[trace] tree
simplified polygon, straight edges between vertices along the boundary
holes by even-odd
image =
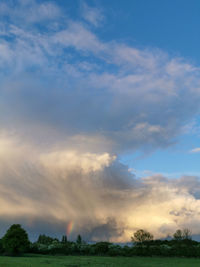
[[[3,242],[1,238],[0,241],[0,253],[1,255],[4,251],[3,246]]]
[[[147,231],[142,229],[138,230],[135,232],[133,237],[131,237],[132,242],[136,242],[141,243],[147,241],[152,241],[153,239],[153,235]]]
[[[57,238],[53,238],[45,235],[39,235],[37,242],[41,244],[49,245],[54,241],[56,240],[57,241],[59,240]]]
[[[67,236],[65,235],[62,236],[62,241],[61,242],[63,243],[67,243]]]
[[[186,228],[182,230],[180,229],[179,229],[175,232],[173,236],[175,240],[179,241],[182,240],[186,240],[191,239],[191,231],[188,229]]]
[[[178,229],[173,235],[174,239],[178,241],[182,240],[182,230]]]
[[[80,234],[77,236],[76,244],[77,243],[78,244],[82,244],[82,238]]]
[[[183,238],[184,239],[188,239],[186,240],[191,239],[192,239],[191,234],[192,236],[192,232],[187,228],[185,228],[185,230],[184,228],[182,232]]]
[[[109,249],[109,246],[112,244],[108,242],[97,242],[94,247],[95,247],[95,253],[99,255],[103,255],[108,253]]]
[[[13,255],[16,255],[25,252],[29,249],[30,241],[29,243],[28,235],[24,229],[22,228],[20,224],[13,224],[7,231],[5,235],[2,240],[3,246],[4,249],[6,253]]]

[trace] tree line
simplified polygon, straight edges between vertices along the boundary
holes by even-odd
[[[169,240],[154,239],[152,234],[144,229],[140,229],[135,232],[131,238],[132,244],[131,246],[114,244],[110,242],[98,242],[94,244],[87,244],[79,234],[74,242],[68,240],[66,235],[62,236],[61,240],[44,235],[39,235],[39,236],[36,242],[30,242],[26,231],[22,228],[20,224],[13,224],[7,231],[0,241],[0,255],[23,255],[23,253],[45,254],[58,255],[92,255],[125,256],[173,256],[196,257],[200,257],[200,242],[192,240],[191,231],[188,229],[179,229],[174,233],[172,238]]]

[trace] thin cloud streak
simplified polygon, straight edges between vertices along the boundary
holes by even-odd
[[[81,5],[80,10],[81,10],[81,14],[83,18],[84,19],[88,22],[96,27],[100,26],[104,19],[105,19],[101,9],[96,7],[92,7],[88,6],[84,1]]]
[[[191,150],[190,149],[190,153],[200,153],[200,148],[195,148]]]

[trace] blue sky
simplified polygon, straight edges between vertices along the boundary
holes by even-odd
[[[24,224],[34,239],[40,233],[59,235],[66,231],[68,225],[73,223],[74,229],[70,236],[73,240],[79,232],[88,240],[129,241],[133,231],[142,228],[148,229],[157,237],[164,237],[178,228],[191,227],[194,234],[199,234],[200,210],[200,184],[199,173],[200,137],[199,132],[200,90],[199,13],[200,5],[199,1],[143,1],[116,1],[112,0],[80,1],[1,0],[0,5],[0,190],[0,222],[2,234],[8,224],[19,222]]]
[[[130,1],[129,5],[131,22],[129,29],[129,35],[136,44],[142,46],[147,46],[158,47],[168,51],[172,54],[187,58],[189,61],[199,65],[200,61],[199,52],[199,43],[200,41],[197,26],[199,24],[200,20],[198,15],[200,7],[199,1],[191,1],[193,2],[183,1],[164,2],[158,1]],[[191,130],[177,138],[177,144],[171,148],[156,152],[152,155],[140,158],[131,156],[125,157],[122,161],[140,170],[145,169],[160,173],[164,172],[174,174],[176,177],[185,174],[199,174],[199,155],[188,153],[192,148],[199,146],[199,132],[197,129],[195,132]],[[197,116],[197,126],[199,120]]]
[[[113,17],[111,16],[114,22],[108,27],[109,35],[129,43],[138,47],[156,47],[162,49],[175,56],[183,57],[197,65],[200,65],[200,54],[199,50],[200,40],[197,27],[200,22],[199,14],[200,6],[199,0],[190,2],[177,0],[165,2],[155,1],[127,1],[126,5],[123,5],[123,1],[109,1],[104,1],[105,6],[107,4],[106,10],[110,8],[115,10]],[[198,163],[200,155],[188,153],[193,148],[199,146],[199,130],[193,131],[192,129],[185,134],[181,134],[177,139],[177,144],[169,148],[144,155],[132,155],[124,156],[121,160],[133,168],[140,170],[139,175],[144,175],[143,169],[161,173],[168,173],[177,177],[184,174],[199,174],[200,168]],[[196,121],[197,126],[199,120],[197,116]],[[117,19],[122,16],[125,19]]]

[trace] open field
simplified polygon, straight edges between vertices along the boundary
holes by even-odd
[[[23,257],[0,257],[0,267],[8,267],[12,266],[19,267],[57,267],[61,266],[66,267],[81,267],[88,266],[93,267],[98,266],[98,267],[102,266],[107,267],[119,267],[123,266],[130,267],[154,267],[158,266],[163,267],[193,267],[200,266],[200,259],[180,258],[167,258],[151,257],[153,258],[147,257],[108,257],[86,256],[47,256],[30,255]]]

